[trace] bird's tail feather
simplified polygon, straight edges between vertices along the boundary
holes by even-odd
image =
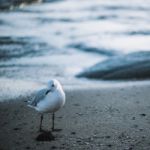
[[[31,108],[34,108],[35,110],[35,106],[34,106],[30,104],[26,105]]]

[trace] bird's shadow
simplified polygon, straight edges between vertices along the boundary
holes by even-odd
[[[40,130],[40,134],[36,137],[36,141],[54,141],[55,140],[55,136],[53,135],[51,131],[42,130],[41,132]]]

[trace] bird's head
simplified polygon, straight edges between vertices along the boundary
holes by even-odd
[[[56,89],[58,87],[59,83],[60,82],[55,79],[53,79],[48,82],[48,87],[52,90]]]

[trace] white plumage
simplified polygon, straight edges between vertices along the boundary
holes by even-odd
[[[54,113],[62,107],[65,103],[65,94],[61,85],[59,81],[55,79],[48,81],[48,85],[47,88],[43,89],[42,89],[36,93],[36,94],[33,100],[29,102],[29,104],[28,106],[33,108],[39,112],[41,113],[40,132],[42,130],[42,126],[43,114],[46,113],[51,113],[53,114],[52,119],[52,130],[54,130]]]

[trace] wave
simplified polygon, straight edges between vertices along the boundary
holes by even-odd
[[[146,36],[150,36],[150,30],[140,30],[138,31],[131,31],[123,33],[124,35],[135,36],[141,35]]]
[[[85,51],[83,52],[88,52],[97,53],[101,55],[112,56],[114,56],[120,53],[118,52],[117,51],[104,48],[100,48],[88,45],[86,45],[82,43],[77,43],[75,44],[70,44],[68,47],[74,48],[78,50]]]
[[[51,47],[46,43],[41,41],[40,39],[32,37],[16,37],[4,36],[0,36],[0,59],[3,60],[7,60],[11,58],[18,58],[28,56],[38,56],[43,54],[43,53],[48,51]]]

